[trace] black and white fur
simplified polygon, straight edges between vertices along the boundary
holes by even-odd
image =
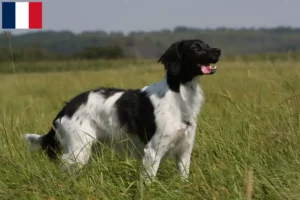
[[[143,165],[143,177],[150,181],[156,175],[161,159],[167,155],[175,156],[177,167],[183,179],[187,179],[189,174],[191,154],[193,148],[197,123],[197,117],[203,102],[203,95],[199,83],[199,75],[212,74],[217,70],[209,65],[219,60],[221,52],[219,48],[212,48],[201,40],[184,40],[173,43],[158,61],[165,66],[166,74],[162,81],[140,89],[127,90],[112,88],[101,88],[80,94],[68,102],[57,115],[53,121],[52,127],[46,135],[26,134],[25,138],[31,149],[43,149],[50,158],[56,158],[60,149],[63,153],[62,160],[66,163],[65,170],[76,164],[86,165],[90,157],[92,145],[97,141],[110,146],[137,158],[141,158]]]

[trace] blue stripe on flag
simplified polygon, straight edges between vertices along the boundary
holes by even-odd
[[[15,29],[15,2],[2,2],[2,28],[5,29]]]

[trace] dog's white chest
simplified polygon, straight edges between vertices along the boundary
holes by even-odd
[[[197,123],[197,117],[201,107],[203,100],[202,91],[198,83],[198,79],[188,84],[180,86],[180,92],[174,92],[168,89],[166,85],[164,79],[163,81],[154,85],[145,88],[146,91],[149,92],[151,100],[155,108],[155,118],[157,126],[157,131],[154,137],[153,143],[158,143],[153,145],[157,146],[159,142],[166,152],[169,152],[169,155],[176,154],[181,151],[188,148],[189,146],[193,145],[195,135],[195,131]]]
[[[201,107],[204,99],[203,97],[202,90],[199,85],[198,83],[198,79],[196,79],[187,84],[183,85],[180,86],[180,103],[181,103],[180,107],[182,119],[182,121],[192,124],[197,124],[197,117]]]

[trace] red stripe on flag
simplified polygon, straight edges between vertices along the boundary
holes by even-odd
[[[42,27],[42,2],[29,2],[29,29],[41,29]]]

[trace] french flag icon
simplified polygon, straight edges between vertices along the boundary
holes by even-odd
[[[42,29],[42,2],[2,2],[2,29]]]

